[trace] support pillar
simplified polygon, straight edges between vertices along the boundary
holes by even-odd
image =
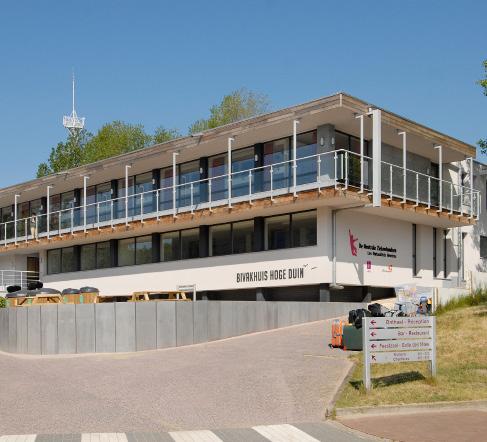
[[[362,293],[363,295],[362,302],[366,303],[370,303],[372,300],[372,291],[370,287],[366,286],[365,286],[363,287],[362,288]]]
[[[381,177],[381,110],[377,109],[371,110],[372,120],[372,146],[373,178],[373,207],[381,207],[381,188],[382,184]]]
[[[256,301],[266,301],[263,288],[260,287],[256,289]]]
[[[330,285],[322,283],[320,284],[319,285],[319,294],[320,302],[330,302],[331,300],[331,296],[329,286]]]

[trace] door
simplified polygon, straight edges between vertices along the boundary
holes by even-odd
[[[27,259],[27,281],[37,281],[39,278],[39,258],[37,257],[28,256]]]

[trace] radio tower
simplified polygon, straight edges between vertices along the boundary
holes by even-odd
[[[72,82],[72,112],[70,116],[63,116],[63,126],[70,132],[73,137],[77,138],[80,132],[84,127],[85,121],[85,117],[79,118],[75,110],[75,80],[74,73],[73,71]]]

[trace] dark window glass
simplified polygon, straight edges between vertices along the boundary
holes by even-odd
[[[50,224],[50,230],[57,230],[59,226],[59,213],[56,213],[60,210],[61,204],[61,199],[59,193],[58,195],[54,195],[50,197],[50,206],[49,210],[50,216],[49,214]]]
[[[118,241],[118,266],[122,266],[133,265],[135,264],[135,238],[130,238],[128,239],[123,239]]]
[[[146,264],[152,262],[152,236],[145,236],[141,237],[136,237],[136,264]]]
[[[29,233],[28,219],[30,214],[30,206],[29,202],[23,202],[18,205],[18,214],[17,231],[17,235],[20,236],[24,236],[26,232]],[[27,220],[27,225],[26,223]]]
[[[125,218],[126,214],[125,205],[126,199],[125,201],[126,193],[125,185],[126,181],[124,178],[118,180],[118,196],[119,198],[116,203],[116,212],[118,218]],[[128,180],[128,200],[127,198],[128,206],[128,215],[129,217],[133,216],[134,212],[134,196],[133,198],[134,190],[134,180],[131,175]]]
[[[160,184],[159,201],[160,199],[159,206],[160,210],[167,210],[172,208],[173,190],[172,188],[173,184],[173,170],[172,166],[167,168],[161,169],[160,174]]]
[[[75,198],[74,191],[69,191],[71,192],[66,192],[61,194],[60,201],[60,209],[62,210],[61,217],[61,228],[63,229],[70,228],[71,224],[71,220],[72,218],[70,209],[74,208],[75,204]],[[74,222],[74,211],[73,213],[73,224]]]
[[[88,244],[86,245],[82,245],[80,249],[80,269],[83,271],[88,270],[92,270],[96,268],[96,244]]]
[[[289,178],[290,164],[288,163],[289,157],[289,139],[287,138],[282,139],[270,142],[264,144],[264,165],[267,166],[274,164],[272,176],[272,188],[277,189],[287,187],[289,183]],[[270,190],[271,184],[271,170],[269,166],[264,169],[264,186],[265,190]],[[285,164],[275,164],[283,162]]]
[[[480,257],[483,258],[487,258],[487,236],[480,236]]]
[[[96,186],[89,186],[86,190],[86,224],[92,224],[96,222]],[[85,205],[83,191],[81,197],[83,206]],[[81,216],[82,221],[84,218],[84,207]]]
[[[180,244],[179,231],[174,232],[169,232],[161,234],[161,261],[171,261],[180,259]]]
[[[252,252],[253,239],[254,229],[254,220],[248,221],[236,222],[232,224],[233,244],[233,253],[245,253]]]
[[[97,209],[99,212],[99,222],[109,221],[111,217],[111,205],[110,200],[112,199],[111,188],[111,182],[99,184],[96,187],[96,193]]]
[[[292,214],[291,222],[292,230],[292,246],[295,247],[309,246],[316,245],[317,241],[317,226],[316,211],[309,211],[300,213]]]
[[[211,182],[212,196],[212,201],[224,199],[228,197],[227,191],[228,185],[228,177],[225,175],[228,173],[227,160],[227,154],[223,154],[208,158],[208,174],[209,178],[212,178]]]
[[[297,184],[305,184],[315,182],[317,178],[317,157],[313,156],[317,153],[317,131],[312,131],[306,133],[297,135],[296,154],[297,161],[296,162],[297,169],[296,170],[296,178]]]
[[[335,132],[335,149],[338,150],[342,149],[345,150],[349,150],[350,148],[350,139],[349,135],[344,134],[340,132]]]
[[[195,229],[183,230],[181,233],[181,241],[182,259],[199,258],[199,229]]]
[[[3,239],[7,238],[8,239],[13,238],[14,234],[14,223],[12,222],[14,219],[13,208],[12,206],[8,206],[1,209],[1,213],[2,223],[7,223],[3,225],[0,233],[0,237]]]
[[[140,215],[142,210],[144,214],[146,213],[150,213],[154,211],[153,204],[153,197],[156,195],[152,192],[153,188],[153,181],[152,172],[142,174],[135,176],[135,193],[137,194],[135,204],[135,214]]]
[[[290,215],[282,215],[280,216],[271,217],[265,219],[265,233],[266,250],[281,249],[290,247],[289,229],[290,225]]]
[[[68,247],[62,249],[61,254],[62,255],[61,259],[62,271],[63,273],[68,272],[72,272],[76,270],[75,266],[75,262],[74,247]]]
[[[98,269],[108,268],[111,267],[111,258],[110,241],[105,242],[97,243],[96,248],[96,265]]]
[[[53,250],[49,250],[47,251],[48,267],[48,274],[53,274],[60,273],[61,271],[61,251],[60,249],[57,249]]]
[[[199,203],[199,186],[194,182],[200,180],[200,170],[199,161],[193,161],[179,165],[179,172],[178,181],[180,185],[178,188],[178,203],[179,207],[189,206],[191,203],[191,192],[193,197],[193,204]],[[193,182],[193,186],[190,185]]]
[[[232,196],[241,196],[249,194],[249,174],[247,171],[255,167],[254,152],[253,146],[248,148],[240,149],[232,152]],[[252,186],[252,191],[255,192],[255,173],[262,174],[262,171],[253,171],[251,180]]]
[[[231,224],[229,223],[227,224],[216,225],[210,227],[210,256],[217,256],[231,254],[232,252],[231,229]]]

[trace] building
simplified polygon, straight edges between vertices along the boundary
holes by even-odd
[[[483,281],[487,243],[483,221],[481,192],[485,192],[484,166],[473,161],[475,147],[344,93],[338,94],[203,132],[0,190],[0,267],[4,285],[39,277],[46,286],[59,289],[95,286],[106,294],[123,294],[138,290],[175,290],[178,285],[195,284],[199,298],[215,299],[336,301],[369,299],[389,294],[395,286],[406,283],[442,289],[464,287],[471,281]]]

